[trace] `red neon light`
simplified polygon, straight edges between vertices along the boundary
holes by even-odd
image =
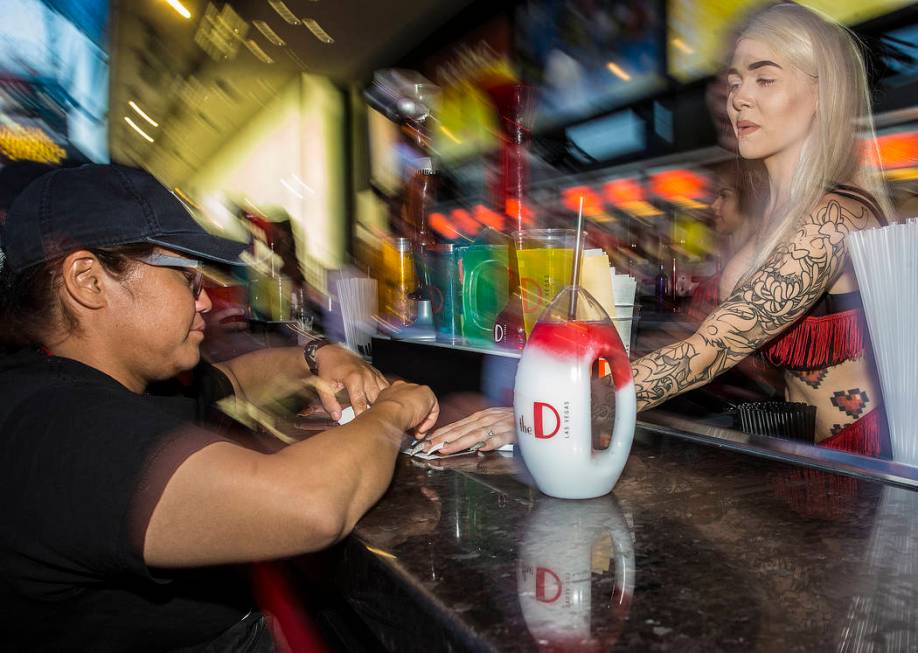
[[[470,213],[466,209],[457,208],[452,211],[450,215],[453,219],[453,223],[464,235],[473,236],[479,232],[481,227],[480,223],[473,219]]]
[[[692,199],[703,199],[706,193],[706,179],[697,173],[684,169],[678,169],[661,172],[651,177],[651,189],[654,194],[665,199],[685,198]]]
[[[640,183],[635,178],[614,179],[604,184],[604,190],[607,201],[616,206],[639,201],[645,201],[644,190]]]
[[[562,193],[562,202],[565,207],[571,211],[576,213],[579,209],[580,198],[583,197],[583,215],[587,217],[595,217],[603,214],[603,203],[602,199],[596,191],[587,186],[575,186],[565,189]]]
[[[507,198],[505,205],[505,214],[515,221],[521,219],[524,224],[532,224],[534,221],[534,213],[530,207],[516,198]]]
[[[445,239],[450,240],[457,238],[460,234],[450,223],[447,217],[441,213],[432,213],[429,217],[429,224],[432,229]]]
[[[882,161],[883,167],[889,169],[918,166],[918,132],[900,132],[876,138]]]
[[[475,219],[482,224],[499,231],[503,231],[505,220],[503,216],[481,204],[476,204],[473,209]]]

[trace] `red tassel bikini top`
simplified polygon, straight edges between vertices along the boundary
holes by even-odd
[[[867,331],[859,290],[847,293],[837,294],[825,293],[808,312],[786,331],[759,351],[763,359],[774,366],[797,371],[819,370],[859,358],[863,352]],[[876,200],[868,193],[856,187],[840,184],[831,188],[830,192],[852,199],[865,205],[877,218],[881,225],[885,226],[887,221]]]

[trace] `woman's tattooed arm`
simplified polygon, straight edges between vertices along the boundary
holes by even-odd
[[[686,339],[646,355],[632,363],[639,410],[651,408],[676,395],[704,384],[731,367],[778,335],[808,311],[841,273],[846,259],[845,237],[852,231],[862,229],[868,224],[869,214],[860,204],[828,195],[812,214],[801,220],[799,228],[790,240],[778,245],[765,264],[733,292],[702,324],[696,333]]]

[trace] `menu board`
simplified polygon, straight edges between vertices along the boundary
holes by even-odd
[[[713,73],[725,63],[728,49],[733,45],[727,42],[735,25],[752,9],[768,4],[763,0],[668,0],[668,32],[667,39],[669,74],[680,81],[687,82]],[[806,0],[800,4],[816,10],[846,25],[854,25],[911,4],[911,0]]]

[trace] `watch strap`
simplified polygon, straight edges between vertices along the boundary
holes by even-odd
[[[310,371],[313,375],[317,375],[318,371],[317,352],[324,346],[332,344],[329,340],[320,337],[313,340],[306,345],[303,352],[305,360]]]

